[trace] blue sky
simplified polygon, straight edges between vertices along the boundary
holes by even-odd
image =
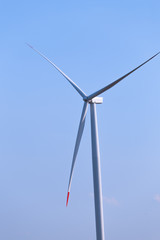
[[[82,100],[77,93],[60,74],[39,56],[25,45],[26,41],[46,55],[55,63],[88,94],[108,84],[137,66],[160,50],[160,17],[159,13],[160,1],[42,1],[2,1],[0,19],[1,24],[0,91],[0,190],[1,194],[0,203],[0,239],[6,240],[61,239],[95,239],[95,230],[90,133],[90,112],[88,111],[86,124],[75,168],[68,208],[65,205],[69,175],[74,145],[82,107]],[[124,240],[160,240],[159,224],[160,220],[160,147],[160,93],[160,57],[158,56],[114,88],[103,94],[104,104],[97,106],[99,130],[102,176],[104,211],[105,231],[106,239],[113,240],[119,239]]]

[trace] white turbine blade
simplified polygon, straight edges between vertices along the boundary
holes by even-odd
[[[73,173],[74,166],[75,164],[76,158],[80,144],[81,139],[83,132],[85,124],[86,114],[87,114],[88,102],[84,102],[84,104],[82,112],[80,121],[79,126],[78,132],[76,140],[76,144],[75,145],[73,157],[72,162],[71,168],[69,181],[68,188],[67,198],[66,205],[67,207],[69,198],[71,184]]]
[[[159,54],[160,52],[159,52],[153,56],[137,67],[128,73],[121,77],[115,81],[111,83],[105,87],[88,96],[86,100],[90,100],[95,97],[108,90],[118,83],[131,74],[138,69],[151,60]]]
[[[45,56],[40,52],[31,46],[30,44],[26,43],[26,44],[40,55],[45,59],[59,71],[70,83],[77,91],[84,99],[86,96],[86,95],[73,81],[64,73],[52,62]]]

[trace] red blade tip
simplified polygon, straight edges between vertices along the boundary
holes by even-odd
[[[70,192],[68,192],[67,197],[66,206],[67,208],[69,197]]]

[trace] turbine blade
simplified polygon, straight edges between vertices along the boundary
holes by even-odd
[[[159,52],[147,60],[137,67],[135,68],[131,71],[126,74],[115,81],[111,83],[105,87],[88,96],[87,99],[88,100],[90,100],[95,97],[108,90],[118,83],[131,74],[138,69],[151,60],[159,54],[160,52]]]
[[[45,59],[59,71],[70,83],[77,91],[84,99],[86,96],[86,95],[73,81],[64,73],[52,62],[44,55],[40,52],[31,46],[30,44],[26,43],[27,45],[40,55]]]
[[[68,204],[69,196],[70,192],[71,184],[73,173],[74,166],[75,164],[76,158],[80,144],[81,139],[83,132],[85,124],[86,114],[87,114],[88,102],[84,102],[84,104],[82,112],[80,121],[79,126],[78,132],[75,145],[73,157],[72,162],[69,181],[68,187],[68,191],[67,196],[66,207]]]

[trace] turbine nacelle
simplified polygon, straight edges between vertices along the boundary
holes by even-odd
[[[103,98],[101,97],[95,97],[88,101],[89,103],[102,104],[103,102]]]

